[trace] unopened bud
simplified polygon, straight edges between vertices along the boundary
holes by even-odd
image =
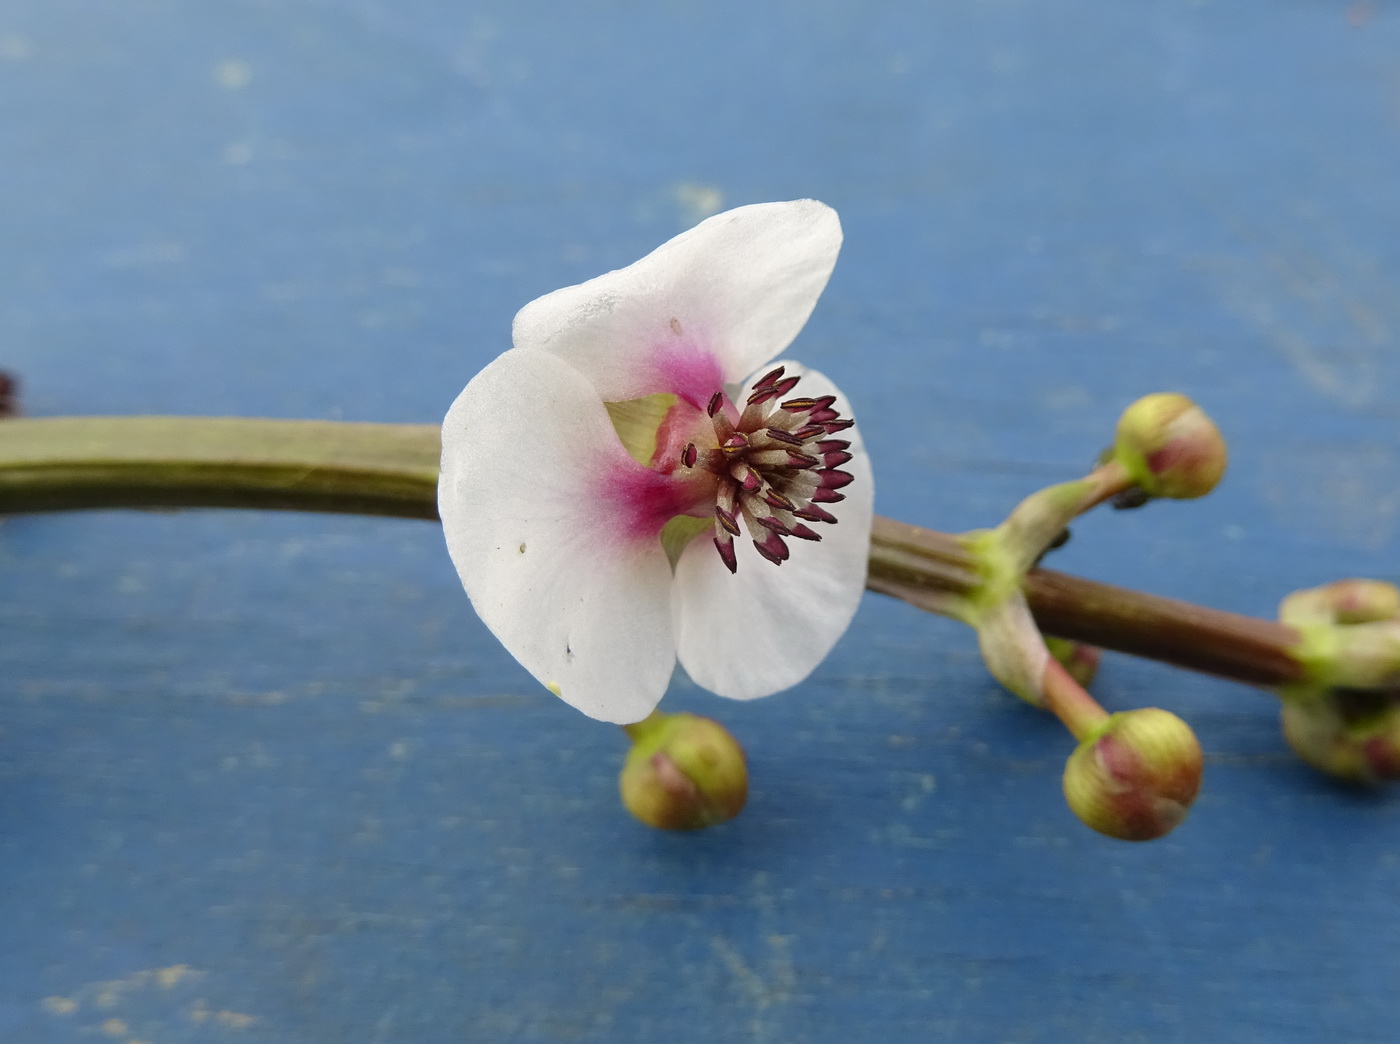
[[[1164,836],[1184,820],[1199,789],[1203,766],[1203,753],[1191,728],[1178,716],[1157,708],[1145,708],[1111,715],[1103,724],[1081,742],[1066,764],[1063,783],[1066,800],[1073,812],[1090,828],[1117,839],[1136,841],[1150,840]]]
[[[1314,698],[1285,699],[1281,714],[1285,737],[1296,753],[1312,766],[1335,777],[1359,784],[1376,784],[1400,779],[1400,706],[1393,697],[1369,693],[1349,693],[1344,691],[1323,694]]]
[[[747,800],[747,770],[743,750],[733,736],[717,721],[686,713],[663,715],[658,712],[639,724],[626,727],[634,742],[618,780],[623,803],[634,816],[651,827],[672,830],[695,830],[720,823],[737,816]]]
[[[1175,393],[1159,393],[1146,396],[1131,404],[1120,416],[1113,453],[1139,488],[1151,496],[1175,499],[1191,499],[1206,495],[1218,484],[1227,466],[1227,449],[1222,436],[1212,420],[1188,397]]]
[[[1368,579],[1355,578],[1331,582],[1318,587],[1293,592],[1280,604],[1279,617],[1281,621],[1296,627],[1320,621],[1348,625],[1382,622],[1400,617],[1400,589],[1388,582]]]
[[[1327,586],[1331,588],[1338,624],[1354,624],[1384,621],[1400,617],[1400,589],[1388,582],[1366,579],[1352,579],[1335,582]]]
[[[1101,660],[1101,650],[1094,646],[1068,639],[1047,636],[1044,641],[1049,652],[1065,669],[1068,674],[1081,686],[1087,689],[1094,679]]]

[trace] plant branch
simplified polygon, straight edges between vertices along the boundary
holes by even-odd
[[[296,510],[437,519],[438,426],[225,418],[159,417],[82,417],[0,420],[0,515],[107,508],[228,508]],[[1298,680],[1302,672],[1290,651],[1299,644],[1298,632],[1284,625],[1160,598],[1039,568],[1030,572],[1023,587],[1036,621],[1046,632],[1270,688]],[[946,616],[954,598],[970,593],[979,581],[975,561],[957,537],[877,516],[873,527],[868,587]]]

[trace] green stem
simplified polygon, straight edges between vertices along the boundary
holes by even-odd
[[[438,426],[224,418],[162,417],[81,417],[0,420],[0,514],[99,508],[165,508],[198,507],[302,510],[437,519],[436,488],[440,451]]]
[[[83,417],[0,420],[0,515],[100,508],[233,508],[298,510],[437,519],[436,486],[440,448],[438,426],[224,418],[152,417]],[[1038,624],[1047,632],[1271,688],[1299,680],[1303,674],[1291,652],[1301,639],[1293,628],[1037,569],[1030,572],[1023,587]],[[974,590],[979,580],[974,559],[956,537],[877,516],[873,529],[868,587],[948,616],[956,598]]]

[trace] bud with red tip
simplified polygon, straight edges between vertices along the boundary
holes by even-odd
[[[743,808],[747,798],[747,770],[743,750],[733,736],[715,720],[686,713],[667,715],[656,712],[642,722],[625,727],[634,742],[618,781],[624,806],[640,821],[658,829],[691,830],[712,826],[735,817]]]
[[[1083,739],[1066,764],[1063,782],[1067,804],[1082,821],[1096,831],[1123,840],[1142,841],[1162,837],[1183,822],[1200,787],[1203,765],[1203,753],[1191,728],[1177,716],[1155,707],[1113,714]]]
[[[1377,784],[1400,779],[1400,704],[1390,695],[1337,690],[1308,698],[1284,698],[1281,714],[1283,729],[1288,743],[1302,759],[1321,771],[1353,783]]]
[[[1177,393],[1157,393],[1140,398],[1126,409],[1119,420],[1113,453],[1118,462],[1127,470],[1136,485],[1150,496],[1177,499],[1193,499],[1209,493],[1219,482],[1226,468],[1228,451],[1216,424],[1190,399]]]
[[[1381,622],[1400,618],[1400,589],[1388,582],[1362,578],[1351,578],[1332,582],[1316,587],[1293,592],[1284,599],[1279,608],[1279,618],[1283,622],[1299,628],[1320,623],[1347,626]]]

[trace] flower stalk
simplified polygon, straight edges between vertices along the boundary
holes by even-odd
[[[1108,712],[1091,697],[1081,683],[1072,677],[1066,668],[1052,657],[1046,664],[1041,680],[1041,694],[1045,708],[1053,712],[1075,739],[1081,741],[1085,740],[1109,718]]]
[[[214,508],[330,512],[435,520],[439,449],[439,426],[164,416],[7,419],[0,423],[0,515],[113,508]],[[1030,569],[1021,586],[1036,623],[1044,632],[1271,689],[1299,681],[1304,672],[1294,654],[1301,637],[1293,626],[1162,598],[1045,569]],[[928,611],[946,615],[979,584],[976,559],[956,536],[877,516],[872,532],[867,587]]]
[[[1201,782],[1201,749],[1189,727],[1173,714],[1153,708],[1110,716],[1085,689],[1098,662],[1093,646],[1062,645],[1054,652],[1027,598],[1026,581],[1045,553],[1068,538],[1068,524],[1097,505],[1139,506],[1154,497],[1189,499],[1207,494],[1224,472],[1226,457],[1223,438],[1208,417],[1185,396],[1167,394],[1141,398],[1122,413],[1113,446],[1085,478],[1048,487],[1025,498],[997,528],[966,533],[957,539],[973,560],[968,583],[941,595],[929,606],[962,620],[977,631],[981,653],[990,672],[1009,690],[1032,705],[1053,713],[1079,743],[1067,766],[1063,784],[1067,803],[1084,824],[1101,833],[1128,841],[1162,837],[1183,822]],[[1289,656],[1295,666],[1305,666],[1306,634],[1301,633]]]

